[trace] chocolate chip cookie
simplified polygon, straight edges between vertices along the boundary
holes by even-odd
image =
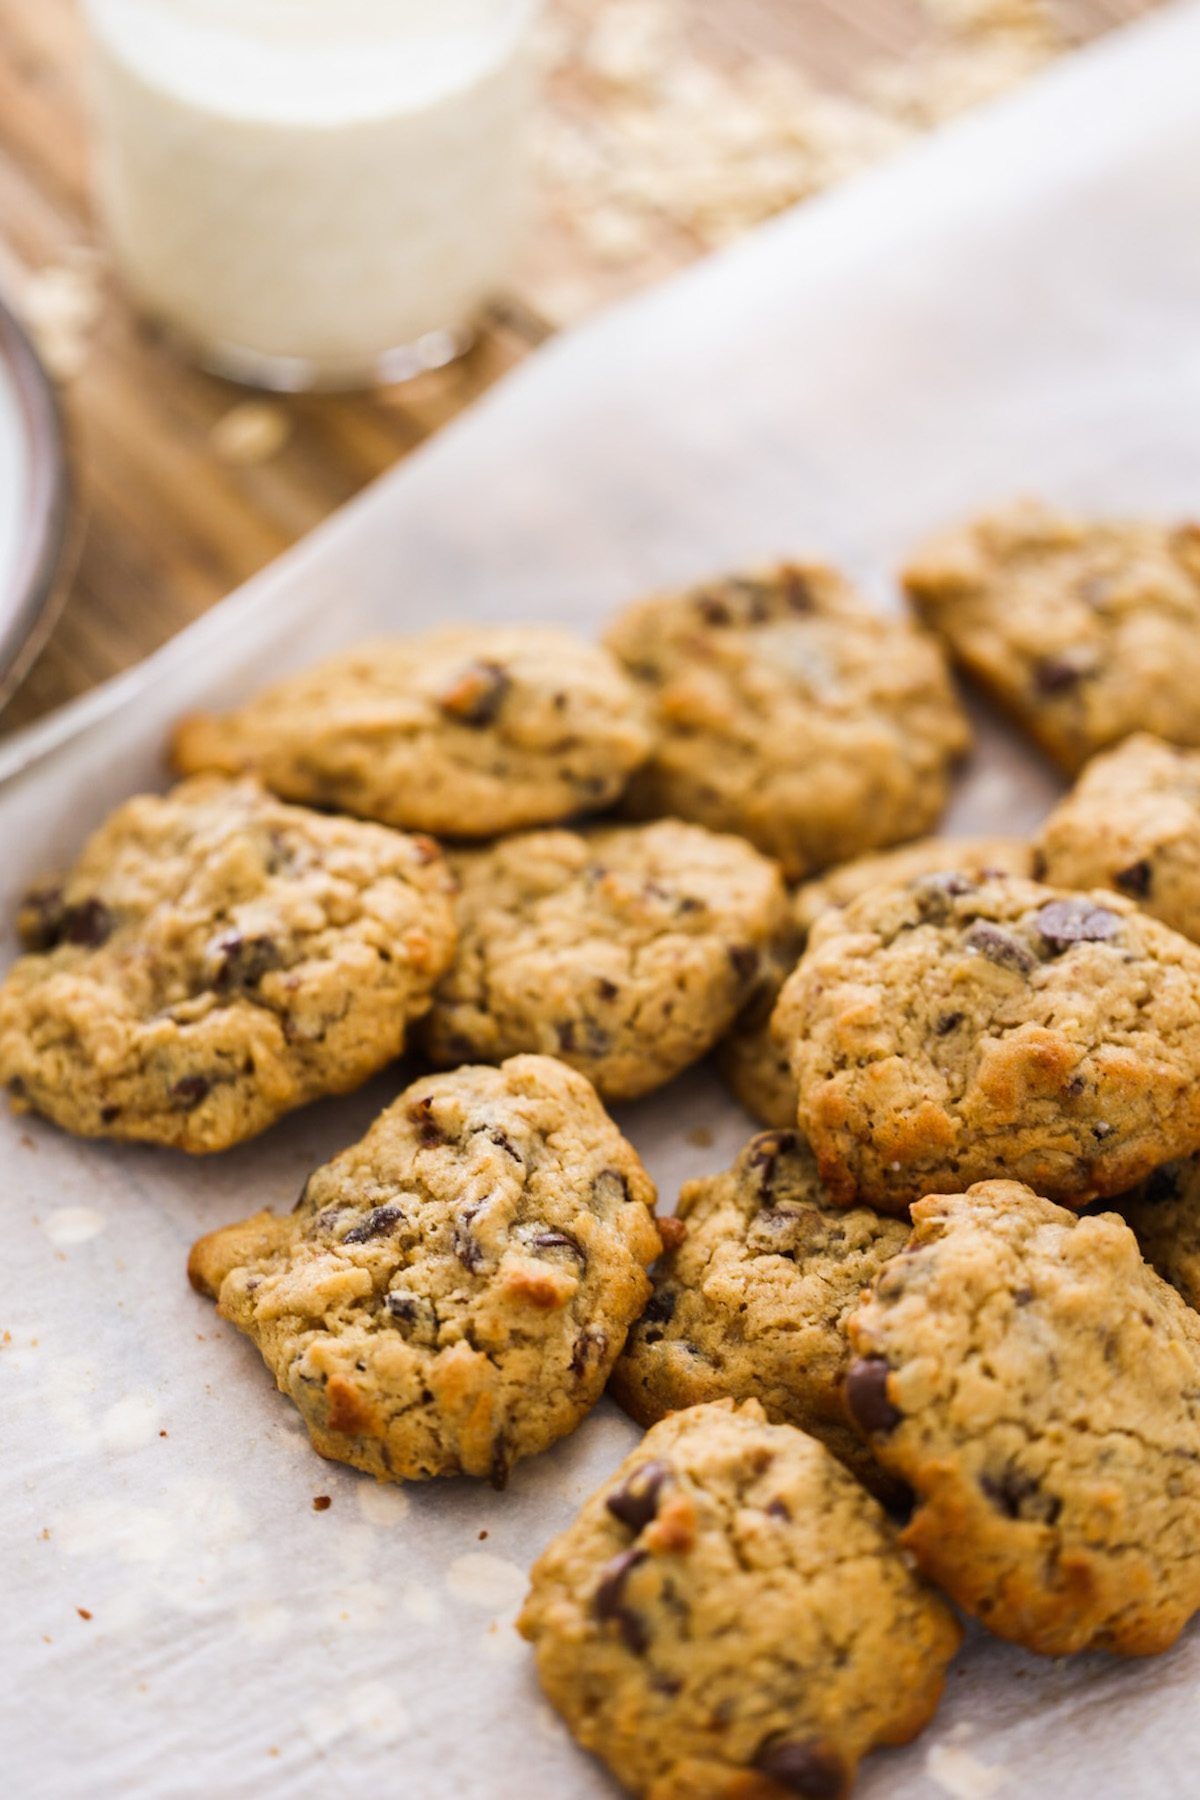
[[[438,991],[425,1039],[434,1062],[451,1065],[469,1059],[497,1060],[522,1050],[557,1055],[587,1075],[608,1099],[631,1099],[663,1084],[713,1047],[754,988],[775,937],[788,929],[787,900],[777,867],[743,841],[668,819],[651,825],[600,829],[584,834],[557,830],[516,836],[451,859],[459,882],[459,956]]]
[[[818,1438],[875,1492],[883,1485],[881,1471],[846,1418],[841,1388],[850,1355],[843,1322],[881,1267],[908,1239],[908,1223],[859,1207],[847,1211],[832,1205],[819,1178],[814,1157],[798,1131],[762,1132],[748,1143],[730,1172],[684,1184],[675,1213],[684,1235],[655,1266],[653,1297],[629,1337],[609,1384],[616,1399],[640,1424],[650,1425],[671,1411],[724,1396],[759,1399],[771,1420],[796,1425]]]
[[[813,922],[830,907],[842,907],[872,887],[894,885],[918,876],[956,868],[968,871],[988,870],[1028,876],[1033,857],[1029,845],[1007,838],[927,838],[887,851],[869,854],[839,866],[799,888],[794,899],[795,933],[763,972],[756,994],[716,1052],[717,1065],[742,1104],[767,1125],[780,1128],[795,1124],[798,1098],[787,1054],[771,1031],[771,1017],[784,981],[794,968]]]
[[[468,837],[486,837],[607,807],[619,796],[629,774],[651,751],[642,699],[608,652],[555,627],[474,625],[361,646],[280,682],[224,718],[198,714],[176,727],[172,755],[180,771],[251,771],[282,796],[411,829]]]
[[[1188,1306],[1200,1312],[1200,1159],[1195,1156],[1160,1166],[1132,1191],[1115,1197],[1110,1204],[1124,1218],[1136,1236],[1141,1253],[1148,1263],[1181,1294]]]
[[[954,1192],[973,1181],[1006,1173],[1065,1203],[1076,1204],[1132,1186],[1158,1164],[1200,1146],[1200,949],[1113,893],[1073,894],[1012,877],[977,878],[953,871],[922,877],[900,888],[873,890],[815,925],[805,956],[785,987],[774,1016],[776,1034],[788,1045],[799,1092],[799,1120],[835,1200],[898,1211],[929,1192]]]
[[[1141,729],[1183,744],[1200,745],[1200,526],[1091,521],[1032,502],[1020,502],[940,535],[918,552],[904,573],[904,586],[922,616],[946,641],[955,657],[1069,775],[1075,773],[1091,754]]]
[[[1190,938],[1200,940],[1200,752],[1176,748],[1148,734],[1138,734],[1089,762],[1071,793],[1047,816],[1035,843],[1039,879],[1070,888],[1111,887],[1136,901],[1140,907]]]
[[[1095,1648],[1139,1656],[1168,1648],[1200,1603],[1200,1318],[1143,1262],[1133,1233],[1111,1212],[1080,1219],[1012,1181],[988,1181],[957,1195],[928,1198],[915,1206],[912,1242],[877,1277],[871,1297],[848,1322],[856,1357],[847,1379],[848,1403],[880,1461],[914,1488],[919,1502],[902,1539],[925,1572],[995,1633],[1048,1656]]]
[[[295,1212],[284,1218],[266,1212],[199,1240],[188,1263],[191,1282],[256,1343],[281,1390],[295,1401],[319,1453],[390,1480],[468,1473],[502,1485],[511,1466],[573,1430],[595,1402],[651,1287],[644,1269],[662,1247],[653,1221],[654,1185],[584,1079],[552,1058],[518,1057],[498,1068],[466,1068],[415,1082],[382,1114],[362,1140],[310,1176]]]
[[[821,1445],[790,1426],[768,1424],[758,1404],[725,1401],[680,1412],[658,1424],[538,1560],[518,1629],[535,1645],[542,1687],[581,1745],[601,1756],[626,1789],[654,1800],[844,1800],[861,1757],[876,1745],[907,1743],[933,1716],[961,1631],[946,1605],[909,1570],[885,1513]]]
[[[606,639],[642,688],[652,707],[658,739],[654,755],[630,782],[625,805],[637,817],[672,815],[742,834],[781,862],[790,880],[875,847],[929,831],[945,806],[951,766],[967,747],[968,731],[937,642],[906,621],[874,614],[835,571],[816,563],[784,565],[645,600],[619,616]]]
[[[408,1023],[428,1009],[432,987],[451,959],[455,940],[451,877],[433,841],[282,804],[252,782],[205,777],[182,784],[164,797],[140,796],[121,806],[87,844],[73,872],[30,895],[20,917],[27,948],[0,989],[0,1076],[17,1106],[34,1108],[74,1133],[166,1144],[194,1152],[218,1151],[253,1135],[296,1106],[354,1088],[404,1050]]]

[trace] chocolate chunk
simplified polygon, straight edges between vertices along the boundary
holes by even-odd
[[[601,977],[596,982],[597,991],[602,999],[609,1002],[616,1000],[620,991],[618,985],[609,979]]]
[[[1031,1287],[1026,1285],[1014,1290],[1012,1297],[1015,1305],[1019,1307],[1023,1307],[1031,1303],[1034,1297],[1034,1291]]]
[[[578,1379],[582,1379],[591,1363],[598,1365],[608,1349],[608,1341],[605,1333],[594,1327],[583,1330],[577,1339],[574,1347],[570,1366],[572,1374]]]
[[[1037,957],[1013,935],[989,921],[981,920],[974,924],[965,939],[965,947],[982,955],[995,965],[1026,976],[1036,965]]]
[[[759,1172],[759,1191],[766,1201],[771,1196],[778,1159],[796,1149],[799,1141],[797,1133],[789,1130],[776,1130],[757,1134],[747,1147],[749,1166]]]
[[[662,1332],[653,1328],[670,1323],[677,1306],[677,1295],[674,1290],[665,1287],[654,1291],[641,1316],[639,1323],[648,1328],[645,1333],[646,1343],[655,1343],[661,1340]]]
[[[522,1156],[512,1143],[505,1132],[498,1127],[490,1127],[488,1131],[488,1135],[493,1143],[503,1150],[508,1156],[523,1167],[524,1163]]]
[[[910,885],[914,893],[921,918],[928,923],[943,923],[950,918],[953,910],[951,903],[954,899],[974,891],[976,884],[959,871],[939,871],[915,879]]]
[[[979,1486],[994,1508],[1008,1519],[1032,1519],[1053,1525],[1061,1512],[1061,1501],[1055,1496],[1043,1494],[1037,1479],[1011,1465],[998,1473],[985,1473],[980,1476]]]
[[[1060,953],[1076,943],[1112,941],[1119,936],[1123,922],[1120,916],[1105,908],[1096,906],[1086,898],[1053,901],[1041,907],[1034,917],[1034,923],[1041,936],[1053,952]]]
[[[730,625],[734,622],[734,615],[728,604],[719,595],[703,593],[695,597],[695,604],[705,622],[718,627]]]
[[[1035,665],[1033,676],[1035,689],[1040,694],[1048,696],[1065,692],[1079,683],[1085,672],[1084,667],[1068,655],[1052,655],[1042,659]]]
[[[341,1240],[342,1244],[359,1244],[387,1234],[404,1216],[399,1207],[385,1205],[374,1208],[362,1222],[347,1232]]]
[[[280,965],[280,955],[276,941],[266,934],[246,937],[237,932],[229,932],[217,939],[209,953],[216,966],[213,981],[215,990],[221,994],[251,989],[257,986],[264,975]]]
[[[424,1096],[410,1105],[408,1112],[409,1119],[419,1130],[421,1146],[426,1149],[447,1141],[432,1117],[433,1096]]]
[[[1144,899],[1150,894],[1153,875],[1152,865],[1148,859],[1143,858],[1136,861],[1124,869],[1114,874],[1113,879],[1118,889],[1136,899]]]
[[[887,1387],[890,1366],[885,1358],[880,1356],[865,1356],[852,1361],[845,1379],[845,1391],[847,1403],[852,1416],[864,1432],[890,1434],[901,1422],[904,1415],[888,1398]]]
[[[441,697],[442,709],[459,722],[474,728],[481,728],[494,723],[512,686],[511,678],[503,667],[492,661],[481,660],[469,664]]]
[[[637,1535],[657,1516],[659,1500],[663,1488],[673,1475],[672,1466],[661,1460],[652,1460],[638,1466],[618,1489],[606,1497],[606,1506],[609,1512]]]
[[[603,1571],[593,1599],[593,1611],[601,1622],[615,1622],[625,1645],[635,1654],[641,1655],[649,1645],[650,1635],[645,1620],[627,1604],[624,1598],[625,1585],[632,1570],[647,1560],[647,1551],[634,1547],[611,1559]]]
[[[767,1516],[790,1522],[792,1515],[790,1509],[782,1498],[776,1497],[771,1500],[764,1509]]]
[[[1094,1138],[1098,1141],[1102,1141],[1112,1135],[1114,1128],[1111,1124],[1102,1121],[1095,1124],[1092,1128],[1092,1133]]]
[[[456,1256],[469,1273],[475,1273],[484,1266],[486,1259],[482,1248],[470,1230],[471,1222],[480,1210],[479,1205],[464,1209],[454,1222],[453,1235],[453,1247]]]
[[[539,1234],[532,1239],[532,1247],[536,1250],[545,1250],[557,1248],[566,1248],[582,1265],[586,1265],[586,1254],[574,1238],[563,1232],[551,1230]]]
[[[620,1172],[610,1168],[606,1168],[598,1173],[591,1183],[591,1197],[596,1206],[606,1209],[611,1206],[628,1202],[631,1198],[629,1187],[625,1178]]]
[[[739,982],[747,986],[755,980],[760,968],[760,953],[754,946],[740,945],[727,946],[728,957]]]
[[[808,1800],[840,1800],[847,1790],[848,1772],[840,1756],[832,1749],[816,1740],[776,1738],[764,1745],[754,1758],[754,1768],[782,1787]]]
[[[560,1049],[566,1053],[598,1057],[606,1054],[612,1048],[612,1034],[587,1016],[582,1019],[564,1021],[555,1026]]]
[[[207,1077],[197,1074],[184,1076],[171,1087],[171,1099],[180,1110],[190,1111],[201,1104],[210,1092],[211,1084]]]
[[[101,1108],[100,1116],[102,1124],[111,1125],[119,1117],[122,1109],[118,1104],[108,1104]]]
[[[80,902],[66,907],[62,915],[61,936],[63,941],[73,945],[95,949],[101,947],[107,940],[115,927],[115,921],[107,906],[98,898],[92,897]]]
[[[947,1035],[964,1022],[965,1014],[956,1011],[939,1015],[935,1028],[938,1036]]]
[[[1181,1169],[1179,1164],[1166,1164],[1153,1171],[1146,1180],[1140,1197],[1151,1204],[1178,1199]]]
[[[23,946],[29,952],[44,953],[54,948],[62,940],[65,914],[62,888],[56,885],[31,891],[22,901],[18,918],[18,932]]]

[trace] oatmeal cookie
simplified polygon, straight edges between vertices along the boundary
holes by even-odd
[[[222,1150],[264,1129],[281,1115],[319,1096],[347,1092],[401,1054],[410,1022],[428,1009],[433,984],[450,962],[455,942],[451,878],[433,841],[282,804],[251,782],[207,777],[181,784],[164,797],[142,795],[122,805],[90,840],[70,875],[31,894],[20,915],[27,948],[0,989],[0,1075],[18,1107],[32,1107],[74,1133],[172,1145],[194,1153]]]
[[[729,1172],[684,1184],[674,1216],[685,1224],[682,1239],[662,1256],[654,1272],[654,1293],[613,1372],[610,1388],[621,1405],[641,1424],[650,1425],[671,1411],[724,1396],[759,1399],[772,1421],[794,1424],[818,1438],[869,1487],[895,1498],[895,1484],[884,1484],[881,1471],[846,1417],[841,1389],[850,1354],[843,1323],[881,1267],[908,1239],[908,1223],[860,1207],[847,1211],[832,1204],[822,1187],[812,1153],[797,1131],[767,1131],[750,1140]]]
[[[814,1147],[823,1177],[837,1202],[865,1201],[883,1210],[899,1210],[930,1192],[954,1192],[973,1181],[1007,1173],[1054,1199],[1075,1205],[1131,1186],[1159,1163],[1200,1148],[1200,949],[1113,893],[1070,894],[1016,878],[978,878],[953,871],[919,878],[903,887],[873,890],[819,922],[773,1016],[776,1033],[788,1046],[800,1096],[799,1123]]]
[[[946,641],[954,656],[1068,774],[1075,774],[1091,754],[1141,729],[1182,744],[1200,745],[1200,525],[1089,521],[1033,502],[1020,502],[940,535],[918,552],[904,573],[904,586],[921,615]]]
[[[788,929],[787,901],[777,867],[740,840],[668,819],[652,825],[524,834],[451,859],[461,887],[458,904],[460,947],[455,964],[440,986],[427,1028],[426,1045],[437,1064],[500,1059],[521,1050],[557,1055],[587,1075],[607,1099],[630,1099],[660,1086],[711,1049],[753,990],[775,938]]]
[[[181,722],[173,736],[173,758],[180,771],[252,772],[283,797],[327,807],[401,827],[455,836],[486,837],[607,807],[619,796],[630,773],[651,751],[642,699],[609,652],[555,627],[477,625],[363,645],[278,683],[224,718],[200,714]]]
[[[931,1719],[962,1633],[948,1606],[909,1569],[884,1511],[818,1442],[789,1426],[769,1424],[757,1403],[724,1401],[679,1412],[658,1424],[536,1563],[518,1629],[535,1645],[541,1685],[582,1746],[600,1755],[626,1789],[649,1800],[845,1800],[861,1757],[877,1745],[906,1743]]]
[[[794,899],[795,932],[763,971],[757,992],[716,1052],[716,1063],[740,1102],[766,1125],[781,1128],[795,1124],[799,1098],[786,1051],[771,1030],[771,1017],[784,982],[794,968],[812,925],[827,908],[844,906],[873,887],[894,885],[924,874],[953,869],[975,872],[985,870],[1028,876],[1033,858],[1029,845],[1007,838],[927,838],[889,850],[854,859],[799,887]]]
[[[967,727],[937,643],[908,621],[874,614],[837,573],[819,564],[785,565],[638,602],[617,619],[606,639],[641,686],[651,703],[658,740],[653,757],[632,779],[625,804],[635,817],[674,815],[743,835],[780,861],[789,879],[798,879],[833,862],[928,831],[946,803],[951,766],[968,745]]]
[[[1163,1164],[1133,1190],[1114,1198],[1109,1204],[1124,1218],[1136,1236],[1142,1255],[1161,1277],[1179,1292],[1189,1307],[1200,1312],[1200,1156]]]
[[[465,1473],[503,1483],[511,1466],[573,1430],[598,1398],[630,1325],[651,1291],[645,1268],[662,1247],[653,1221],[654,1185],[584,1079],[552,1058],[517,1057],[498,1068],[466,1068],[415,1082],[382,1114],[362,1140],[309,1177],[296,1210],[287,1218],[265,1213],[200,1239],[189,1257],[189,1278],[258,1347],[282,1391],[296,1402],[318,1452],[389,1480]]]
[[[912,1242],[877,1277],[872,1295],[848,1323],[856,1357],[846,1381],[849,1405],[880,1461],[914,1488],[919,1503],[902,1538],[924,1571],[991,1630],[1042,1654],[1063,1655],[1090,1647],[1141,1656],[1168,1648],[1200,1603],[1200,1320],[1142,1259],[1133,1233],[1111,1212],[1080,1219],[1012,1181],[988,1181],[960,1194],[927,1198],[915,1206]]]
[[[1076,888],[1109,887],[1129,896],[1143,909],[1190,938],[1200,940],[1200,751],[1181,750],[1147,734],[1137,734],[1089,763],[1074,788],[1046,819],[1035,842],[1037,877],[1057,885]]]

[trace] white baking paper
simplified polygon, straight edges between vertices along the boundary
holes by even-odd
[[[612,607],[650,586],[789,551],[828,553],[892,605],[891,571],[925,529],[1019,490],[1086,507],[1179,514],[1200,507],[1200,9],[1164,11],[851,186],[764,229],[737,248],[549,348],[369,494],[138,670],[0,749],[0,916],[32,875],[69,855],[112,802],[161,779],[166,724],[187,705],[224,701],[365,631],[471,617],[561,619],[591,631]],[[354,1137],[398,1087],[395,1072],[350,1100],[311,1108],[246,1148],[214,1160],[74,1143],[40,1121],[0,1119],[4,1206],[0,1387],[0,1792],[6,1800],[241,1800],[245,1797],[544,1800],[612,1794],[602,1769],[574,1749],[543,1703],[511,1621],[530,1560],[638,1435],[607,1403],[554,1453],[518,1467],[505,1494],[462,1481],[389,1490],[318,1459],[251,1348],[186,1287],[183,1262],[194,1235],[265,1205],[290,1206],[310,1166]],[[1200,1636],[1191,1631],[1173,1653],[1149,1661],[1039,1660],[973,1635],[951,1673],[944,1708],[923,1741],[869,1759],[858,1790],[864,1800],[1193,1796],[1200,1792]],[[681,1178],[725,1166],[751,1126],[702,1070],[620,1115],[672,1204]],[[1020,829],[1037,819],[1056,788],[1046,769],[982,714],[977,749],[952,811],[957,828]]]

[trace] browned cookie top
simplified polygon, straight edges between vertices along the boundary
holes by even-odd
[[[946,804],[950,766],[967,746],[967,729],[937,644],[909,622],[874,614],[835,571],[821,564],[787,564],[640,601],[619,616],[607,637],[648,698],[658,739],[654,755],[631,783],[626,804],[640,817],[670,814],[743,835],[779,860],[791,880],[849,856],[929,830]]]
[[[788,1046],[800,1096],[799,1118],[834,1198],[898,1211],[927,1192],[952,1192],[973,1181],[1007,1173],[1068,1204],[1121,1191],[1161,1162],[1200,1147],[1200,949],[1114,894],[1071,894],[1015,878],[980,878],[949,871],[873,892],[819,922],[773,1016],[777,1036]]]
[[[987,688],[1068,773],[1074,773],[1092,753],[1140,729],[1180,743],[1200,745],[1200,527],[1133,521],[1092,521],[1028,501],[1010,505],[938,536],[918,552],[904,573],[904,585],[921,614],[944,637],[957,660]]]
[[[511,1465],[573,1429],[594,1403],[650,1288],[644,1269],[661,1247],[652,1216],[655,1188],[586,1080],[551,1058],[517,1057],[498,1068],[467,1068],[418,1080],[378,1119],[364,1138],[310,1176],[296,1210],[284,1218],[266,1212],[201,1239],[191,1252],[190,1277],[258,1347],[282,1390],[293,1398],[320,1452],[391,1480],[465,1473],[503,1481]]]
[[[28,897],[20,922],[30,951],[12,967],[0,995],[0,1077],[15,1098],[75,1132],[175,1145],[190,1151],[220,1150],[263,1129],[282,1114],[321,1095],[349,1091],[403,1050],[408,1023],[427,1009],[433,984],[449,963],[455,941],[451,878],[433,841],[281,803],[252,782],[203,777],[181,784],[165,796],[140,796],[123,804],[89,840],[72,872]]]
[[[850,1406],[879,1460],[914,1488],[919,1503],[903,1538],[924,1570],[992,1630],[1044,1654],[1061,1655],[1089,1647],[1141,1655],[1168,1647],[1200,1603],[1200,1319],[1142,1260],[1133,1233],[1111,1212],[1080,1219],[1012,1181],[989,1181],[960,1194],[928,1198],[913,1208],[913,1240],[878,1276],[871,1296],[848,1323],[856,1358],[846,1382]]]
[[[821,1445],[790,1426],[768,1424],[758,1403],[724,1401],[680,1411],[657,1425],[539,1559],[518,1628],[534,1643],[542,1685],[580,1743],[604,1759],[626,1789],[658,1800],[845,1800],[860,1758],[875,1745],[908,1742],[932,1716],[961,1631],[945,1603],[910,1571],[885,1513]]]
[[[651,747],[642,701],[609,652],[556,627],[478,625],[365,644],[278,683],[226,716],[198,715],[180,722],[173,739],[173,757],[180,771],[251,771],[282,796],[440,835],[479,837],[555,821],[610,805]]]

